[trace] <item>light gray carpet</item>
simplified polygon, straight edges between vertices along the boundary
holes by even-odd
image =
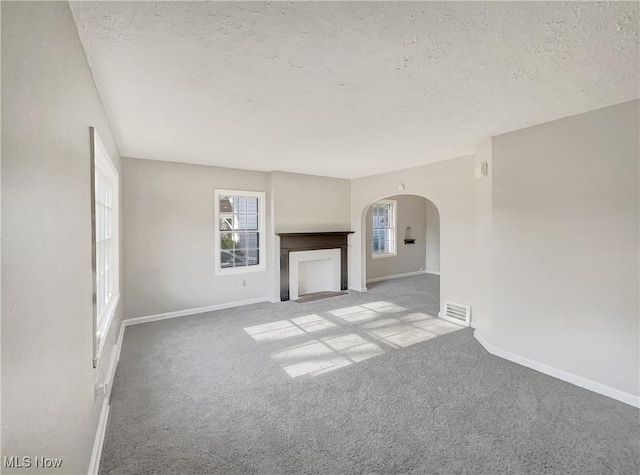
[[[270,474],[425,473],[637,474],[640,470],[639,410],[488,354],[465,328],[404,347],[416,333],[424,336],[421,313],[435,314],[438,307],[438,277],[425,275],[372,284],[368,293],[355,293],[308,303],[263,304],[127,327],[116,377],[100,473],[119,474],[168,473]],[[384,332],[393,326],[413,329],[409,339],[393,340],[393,332]]]
[[[295,301],[298,303],[307,303],[313,301],[329,298],[341,295],[345,295],[347,292],[326,291],[316,292],[302,295]]]

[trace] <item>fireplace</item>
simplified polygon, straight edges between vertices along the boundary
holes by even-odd
[[[339,232],[319,232],[297,233],[277,233],[280,237],[280,293],[281,301],[286,301],[290,299],[290,257],[291,253],[297,253],[303,251],[316,251],[332,249],[336,249],[340,251],[340,290],[346,290],[348,286],[348,266],[347,241],[348,235],[353,233],[353,231],[341,231]],[[297,274],[298,268],[293,272]],[[294,261],[300,260],[295,258]]]
[[[335,249],[328,249],[301,251],[291,251],[289,255],[289,299],[296,300],[304,294],[327,291],[341,291],[341,249]]]

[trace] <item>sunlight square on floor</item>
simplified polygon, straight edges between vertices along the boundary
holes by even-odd
[[[298,317],[288,320],[283,320],[255,326],[245,327],[244,331],[250,335],[256,341],[271,341],[280,340],[296,336],[319,331],[334,327],[337,325],[315,314],[306,316]]]
[[[307,375],[315,376],[355,363],[369,359],[384,353],[382,348],[355,334],[346,334],[337,336],[311,340],[300,345],[272,354],[271,358],[276,362],[292,377]]]
[[[377,313],[386,314],[397,313],[408,310],[407,308],[394,304],[390,302],[383,301],[371,302],[373,303],[362,304],[362,307],[376,311]]]
[[[244,331],[250,335],[255,341],[269,341],[282,339],[297,335],[304,334],[303,330],[287,320],[286,320],[244,328]]]
[[[405,347],[428,340],[437,336],[461,329],[460,326],[447,322],[435,317],[422,313],[411,313],[411,314],[399,316],[396,318],[388,318],[367,323],[361,326],[366,331],[368,335],[377,340],[394,347]]]
[[[334,327],[337,325],[315,314],[310,315],[294,318],[291,319],[291,322],[298,326],[306,332],[310,333],[319,331]]]
[[[380,315],[372,310],[366,309],[361,306],[354,306],[327,312],[337,318],[347,323],[354,323],[358,322],[372,319],[376,318]]]
[[[334,350],[345,356],[354,362],[359,362],[384,353],[384,350],[377,345],[356,334],[349,334],[330,338],[322,339],[323,342]]]
[[[412,327],[404,327],[400,328],[396,327],[397,332],[383,337],[379,337],[379,340],[393,346],[402,348],[434,338],[438,335]]]

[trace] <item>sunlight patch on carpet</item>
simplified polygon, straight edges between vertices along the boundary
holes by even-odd
[[[244,331],[250,335],[256,341],[270,341],[279,340],[314,332],[325,330],[336,326],[337,325],[316,314],[309,315],[298,317],[287,320],[283,320],[261,325],[252,326],[244,328]]]
[[[382,348],[355,334],[347,334],[339,336],[315,339],[294,347],[272,354],[271,358],[282,366],[289,376],[294,377],[306,375],[315,376],[359,362],[372,358],[385,352]]]
[[[406,313],[406,308],[387,301],[378,301],[327,311],[321,315],[313,314],[265,324],[247,327],[243,330],[257,342],[271,342],[313,333],[318,335],[314,338],[271,354],[270,358],[282,367],[285,372],[293,378],[304,376],[316,376],[379,356],[390,350],[396,350],[429,340],[463,328],[460,326],[421,312]]]

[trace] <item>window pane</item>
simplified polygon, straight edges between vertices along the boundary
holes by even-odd
[[[103,229],[102,240],[107,239],[109,234],[108,229],[108,217],[107,208],[103,205],[101,206],[102,216],[102,221]]]
[[[246,213],[246,198],[244,197],[233,197],[233,202],[234,212],[242,214],[242,213]]]
[[[233,238],[233,233],[227,232],[223,233],[221,233],[221,238],[220,236],[221,244],[220,242],[221,248],[221,249],[226,250],[232,250],[235,246],[235,244]]]
[[[248,249],[247,254],[247,262],[249,266],[254,265],[258,265],[259,263],[259,251],[256,247],[256,249]]]
[[[110,208],[105,208],[105,215],[106,234],[106,238],[111,238],[112,236],[112,219],[111,212]]]
[[[247,266],[246,252],[247,244],[246,246],[247,238],[246,233],[236,233],[236,237],[235,246],[233,252],[233,262],[235,267]]]
[[[102,229],[101,238],[102,240],[106,239],[108,235],[107,222],[107,216],[106,207],[103,205],[100,206],[101,210],[101,221]]]
[[[100,241],[97,245],[97,275],[101,278],[104,271],[104,241]]]
[[[232,206],[230,197],[226,196],[220,196],[219,201],[219,211],[222,213],[229,213],[233,211],[233,207]]]
[[[247,215],[246,218],[246,229],[255,230],[259,229],[258,228],[258,216],[256,215]]]
[[[96,203],[100,201],[100,194],[101,180],[100,171],[96,168],[95,175],[95,185],[94,183],[95,189],[94,191],[95,195],[95,201]]]
[[[257,232],[250,232],[246,233],[246,247],[249,248],[258,248],[259,246],[259,233]]]
[[[106,275],[106,273],[110,265],[110,250],[109,246],[110,244],[110,240],[106,240],[102,243],[104,247],[104,257],[103,268]]]
[[[254,214],[258,214],[258,199],[256,198],[246,198],[247,206],[247,213]]]
[[[108,269],[105,273],[105,296],[104,301],[105,299],[105,306],[108,301],[111,295],[110,271]]]
[[[389,220],[388,207],[384,206],[385,207],[381,207],[381,212],[380,225],[382,227],[388,227],[389,223]]]
[[[234,255],[232,251],[230,251],[222,250],[221,253],[220,257],[221,267],[224,268],[229,268],[234,267]]]
[[[241,214],[234,214],[233,217],[233,229],[239,230],[242,229],[246,229],[246,216]]]
[[[220,221],[220,229],[221,231],[230,230],[232,229],[232,215],[226,215],[222,216],[221,214]]]

